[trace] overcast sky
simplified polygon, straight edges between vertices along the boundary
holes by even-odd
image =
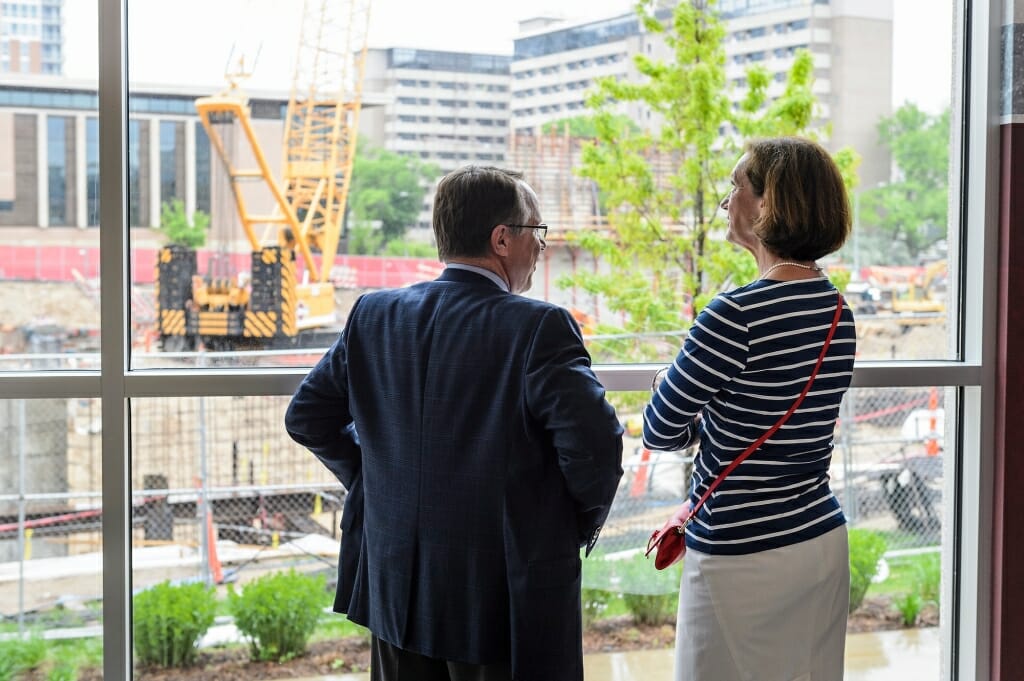
[[[229,58],[260,53],[249,88],[287,91],[295,55],[302,0],[129,0],[129,76],[133,82],[220,87]],[[541,15],[586,19],[602,18],[630,11],[631,0],[373,0],[369,40],[371,47],[413,47],[510,55],[519,20]],[[937,111],[949,104],[952,33],[952,0],[895,0],[894,37],[894,105],[912,100],[928,111]],[[66,74],[73,77],[96,79],[96,0],[65,0]]]

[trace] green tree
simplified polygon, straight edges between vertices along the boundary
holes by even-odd
[[[209,225],[209,216],[202,211],[196,209],[191,220],[188,219],[183,202],[176,198],[163,204],[161,208],[161,218],[160,231],[166,236],[168,243],[185,246],[193,249],[202,247],[206,242]]]
[[[372,226],[380,235],[378,249],[389,241],[402,238],[409,227],[416,222],[429,184],[435,180],[439,172],[436,166],[422,162],[417,158],[404,156],[388,150],[371,146],[361,137],[354,162],[349,201],[349,226],[351,230],[358,226]]]
[[[640,2],[636,10],[647,32],[662,36],[671,58],[661,61],[641,54],[634,58],[639,82],[600,81],[588,101],[596,134],[594,143],[583,147],[580,174],[595,181],[607,210],[608,229],[570,235],[574,245],[595,255],[602,265],[597,271],[578,271],[559,282],[597,296],[622,319],[622,326],[599,326],[597,330],[627,336],[603,343],[591,343],[591,349],[599,359],[664,359],[667,347],[656,338],[659,333],[684,332],[696,314],[719,290],[754,279],[757,269],[751,257],[719,238],[725,222],[718,208],[740,149],[740,139],[756,136],[806,133],[815,115],[812,57],[805,49],[797,52],[782,95],[770,102],[767,91],[772,79],[762,66],[746,70],[747,93],[735,109],[731,103],[725,67],[724,28],[710,0],[679,1],[667,19],[660,12],[655,16],[655,3]],[[620,103],[640,103],[661,120],[659,129],[630,129],[619,122]],[[841,159],[849,178],[854,178],[857,156],[848,150]]]
[[[592,116],[586,115],[580,115],[549,122],[542,126],[542,134],[549,134],[554,131],[561,133],[567,131],[570,136],[576,138],[593,138],[598,136],[597,126]],[[610,122],[624,131],[639,132],[640,128],[629,116],[612,114],[610,118]]]
[[[863,192],[860,202],[859,221],[873,241],[881,245],[876,257],[884,257],[887,264],[916,264],[929,248],[947,236],[947,219],[950,110],[934,115],[923,112],[914,103],[905,103],[890,116],[882,119],[878,125],[880,142],[890,149],[896,171],[894,181]]]

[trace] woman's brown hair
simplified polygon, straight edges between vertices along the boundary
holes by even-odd
[[[825,149],[811,140],[797,137],[776,137],[748,141],[746,148],[747,158],[744,170],[754,192],[764,200],[761,214],[753,226],[754,232],[771,251],[782,258],[806,261],[818,259],[839,249],[850,235],[852,220],[848,197],[838,166]]]

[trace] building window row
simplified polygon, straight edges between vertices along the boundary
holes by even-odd
[[[532,58],[621,41],[631,36],[638,35],[641,30],[640,22],[635,14],[628,14],[601,21],[515,40],[514,45],[514,60]]]
[[[763,37],[767,35],[767,27],[763,26],[759,26],[748,29],[737,31],[731,34],[732,39],[736,41],[743,41]]]
[[[40,37],[40,26],[37,24],[12,22],[3,24],[0,28],[0,35],[11,36],[18,36],[32,38],[36,38]]]
[[[778,34],[783,34],[792,31],[803,30],[809,28],[809,20],[806,18],[783,23],[779,23],[774,26],[774,32]]]
[[[774,57],[779,58],[789,58],[794,56],[798,50],[808,49],[808,45],[804,44],[800,45],[795,45],[784,47],[774,48],[773,53]]]
[[[0,107],[15,107],[95,111],[98,107],[98,97],[96,92],[4,87],[0,89]],[[130,94],[128,103],[130,113],[174,114],[186,116],[195,116],[194,97],[153,96],[141,94]],[[284,119],[287,103],[274,100],[250,100],[250,107],[254,118]],[[60,61],[44,61],[44,73],[47,65],[59,71]]]
[[[592,80],[588,79],[581,79],[583,80],[573,81],[567,83],[537,88],[530,88],[516,92],[514,96],[520,99],[532,97],[538,94],[548,94],[562,92],[564,89],[569,91],[588,88],[592,84]]]
[[[508,92],[508,86],[494,83],[477,83],[473,84],[465,82],[439,81],[408,79],[397,79],[397,84],[399,87],[422,88],[437,87],[443,89],[451,90],[455,89],[462,90],[468,90],[472,89],[477,91],[495,93]]]
[[[46,217],[46,224],[53,226],[94,226],[99,224],[100,211],[99,122],[95,115],[85,117],[80,128],[74,116],[23,114],[14,114],[15,154],[23,158],[35,158],[38,153],[36,132],[41,126],[44,164],[42,170],[44,192],[26,191],[18,194],[0,219],[0,224],[23,224],[41,211]],[[163,121],[129,119],[127,155],[129,218],[130,226],[151,226],[159,219],[159,205],[175,199],[185,201],[186,183],[194,183],[195,208],[210,213],[212,155],[209,139],[199,122]],[[194,167],[187,168],[185,125],[195,125]],[[155,140],[149,135],[153,125],[159,125]],[[151,173],[154,169],[159,175],[151,186]],[[160,193],[152,198],[151,187]],[[151,141],[159,146],[152,149]]]
[[[753,52],[733,55],[732,60],[735,64],[740,64],[764,61],[766,57],[766,52],[762,50]],[[778,50],[776,50],[776,56],[778,56]]]
[[[508,75],[511,57],[501,55],[469,54],[406,48],[394,48],[388,51],[389,68],[399,69],[423,70],[476,73],[495,75]]]
[[[543,114],[558,113],[564,110],[574,111],[584,108],[585,104],[582,100],[578,100],[565,103],[560,103],[535,107],[528,107],[514,110],[514,116],[531,116],[538,113]]]
[[[0,8],[2,12],[3,16],[11,17],[34,18],[38,17],[39,6],[21,3],[8,3],[4,2]]]
[[[479,101],[472,102],[466,100],[438,99],[436,105],[442,107],[453,109],[464,109],[472,106],[479,109],[492,110],[506,110],[509,105],[505,102]],[[398,97],[396,103],[409,106],[423,106],[430,105],[433,100],[426,98]],[[398,117],[405,122],[412,122],[415,116],[405,114]]]
[[[737,16],[754,14],[764,12],[803,6],[810,4],[807,0],[721,0],[718,5],[719,12],[725,18],[732,18]],[[816,5],[829,5],[831,0],[811,0]]]

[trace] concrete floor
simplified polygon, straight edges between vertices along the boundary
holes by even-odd
[[[932,628],[848,635],[844,681],[903,681],[907,679],[918,681],[938,680],[940,676],[941,642],[938,628]],[[585,673],[587,681],[672,681],[673,653],[670,649],[589,655],[585,657]],[[298,681],[368,681],[369,674],[345,674]]]

